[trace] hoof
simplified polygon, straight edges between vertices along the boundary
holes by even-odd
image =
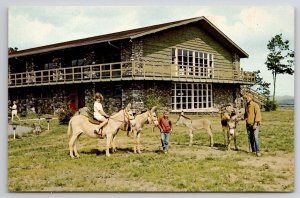
[[[137,151],[138,155],[139,154],[143,153],[141,151]]]

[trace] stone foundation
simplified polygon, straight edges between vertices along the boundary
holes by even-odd
[[[142,111],[155,105],[159,106],[160,111],[172,111],[172,82],[162,81],[163,82],[145,81],[126,81],[124,82],[111,82],[79,84],[76,88],[72,85],[58,86],[60,87],[52,86],[48,87],[20,88],[9,90],[9,102],[8,106],[11,107],[13,99],[17,101],[18,109],[19,113],[24,112],[29,113],[35,111],[36,113],[49,114],[53,114],[55,110],[61,107],[68,109],[68,97],[70,93],[77,93],[78,98],[77,103],[79,108],[85,106],[89,107],[93,112],[94,96],[95,92],[100,92],[104,97],[103,107],[106,112],[111,115],[112,113],[116,112],[125,107],[128,103],[132,103],[132,109],[136,112]],[[240,86],[237,84],[214,84],[212,85],[214,107],[218,108],[229,103],[234,103],[236,98],[240,98]]]

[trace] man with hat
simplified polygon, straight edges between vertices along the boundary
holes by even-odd
[[[245,115],[246,125],[249,143],[250,143],[252,152],[255,152],[257,156],[261,156],[260,151],[259,132],[261,123],[261,119],[262,119],[259,105],[253,101],[253,95],[249,93],[248,93],[243,96],[245,97],[247,104],[246,103]]]

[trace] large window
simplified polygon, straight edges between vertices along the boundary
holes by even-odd
[[[193,110],[210,108],[213,106],[212,89],[212,84],[192,83],[175,83],[172,89],[172,109],[175,110]]]
[[[212,73],[214,65],[214,55],[209,53],[196,51],[192,50],[180,49],[176,48],[172,48],[172,64],[178,64],[179,74],[180,75],[197,76],[201,76],[212,77],[213,75]]]

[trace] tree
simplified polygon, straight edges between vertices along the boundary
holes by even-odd
[[[263,95],[268,98],[269,98],[270,94],[270,90],[269,89],[270,83],[269,83],[265,81],[263,81],[263,79],[260,75],[260,70],[258,70],[254,72],[255,74],[256,83],[252,86],[257,87],[254,90],[259,93]]]
[[[11,47],[8,48],[8,53],[11,53],[19,50],[18,49],[17,47],[11,48],[13,47]]]
[[[270,52],[267,57],[267,61],[265,63],[268,69],[272,71],[273,79],[273,89],[274,87],[273,94],[273,102],[276,102],[275,101],[276,79],[278,74],[287,74],[291,75],[295,72],[292,68],[294,65],[294,51],[290,50],[289,47],[289,41],[287,40],[283,41],[282,34],[279,34],[274,37],[268,42],[267,46]]]

